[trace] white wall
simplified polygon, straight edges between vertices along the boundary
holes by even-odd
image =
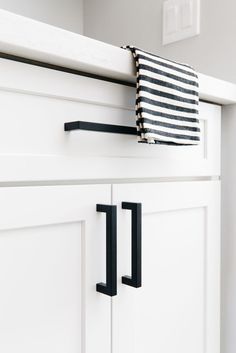
[[[126,44],[132,44],[175,60],[192,64],[200,72],[231,81],[236,83],[236,69],[235,65],[236,53],[236,22],[235,18],[236,14],[236,0],[201,0],[201,33],[199,36],[163,47],[161,42],[162,28],[162,8],[163,0],[85,0],[84,5],[84,35],[94,38],[119,46]]]
[[[47,23],[72,31],[82,34],[83,32],[83,0],[0,0],[0,8]]]

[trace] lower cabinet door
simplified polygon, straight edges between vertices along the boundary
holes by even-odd
[[[106,252],[106,215],[96,212],[96,204],[110,204],[111,198],[111,187],[107,185],[87,186],[13,187],[0,189],[0,353],[93,353],[97,352],[110,353],[111,349],[111,297],[96,292],[96,282],[106,282],[106,268],[105,264]]]
[[[118,295],[112,299],[112,322],[113,353],[219,353],[220,283],[220,183],[216,181],[194,182],[166,182],[156,183],[113,185],[113,202],[118,205]],[[139,226],[139,221],[134,212],[128,209],[125,203],[121,208],[122,202],[142,203],[142,280],[141,287],[137,288],[127,285],[133,282],[125,279],[123,284],[120,277],[131,275],[131,216],[133,212],[133,238]],[[139,254],[139,244],[133,239],[133,276],[139,277],[140,258],[135,259],[135,251]]]

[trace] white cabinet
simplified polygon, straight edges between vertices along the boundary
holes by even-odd
[[[110,204],[110,185],[1,188],[0,189],[0,281],[1,285],[0,296],[0,352],[5,353],[53,353],[92,353],[97,352],[110,353],[111,337],[111,298],[96,292],[96,282],[105,281],[105,241],[106,223],[104,215],[96,212],[96,203]]]
[[[183,177],[207,176],[220,174],[220,146],[221,106],[200,102],[199,108],[200,112],[201,142],[200,146],[181,146],[149,145],[137,143],[137,136],[77,130],[69,132],[64,131],[64,122],[77,121],[96,122],[117,125],[135,126],[135,88],[63,72],[11,61],[4,59],[0,59],[0,99],[1,111],[4,118],[0,132],[0,180],[5,182],[50,180],[72,180],[132,178]]]
[[[221,106],[200,101],[201,144],[197,146],[162,146],[138,144],[135,136],[87,131],[64,132],[64,123],[77,120],[135,127],[135,88],[123,85],[0,58],[0,100],[2,116],[0,135],[0,336],[0,353],[139,353],[219,353],[220,232],[220,182],[211,179],[219,179],[220,165]],[[136,287],[140,285],[138,276],[142,271],[142,286],[135,288],[121,282],[121,278],[131,274],[131,211],[122,207],[122,202],[142,204],[142,245],[137,241],[136,248],[143,253],[137,259]],[[117,248],[107,241],[109,222],[105,215],[96,211],[96,204],[117,205]],[[111,283],[117,285],[117,295],[110,296],[97,291],[97,283],[105,283],[112,272]],[[107,267],[107,258],[114,260]]]
[[[220,184],[216,181],[197,182],[175,182],[66,186],[20,187],[0,188],[0,280],[1,284],[0,299],[0,351],[6,353],[56,352],[61,353],[141,353],[148,351],[168,353],[173,351],[180,353],[219,353],[219,309],[220,225],[219,204]],[[105,215],[96,211],[96,204],[110,205],[111,201],[117,208],[117,249],[113,248],[117,257],[117,295],[112,297],[96,291],[96,283],[106,283],[106,232],[107,224]],[[121,277],[131,275],[131,211],[122,208],[122,202],[142,203],[142,241],[142,284],[140,289],[121,283]]]
[[[220,281],[220,183],[212,182],[190,182],[113,185],[113,202],[118,205],[118,296],[113,298],[113,353],[171,352],[184,353],[219,353]],[[120,206],[123,201],[135,202],[141,202],[143,210],[142,215],[143,228],[142,243],[142,288],[136,288],[121,283],[122,276],[131,274],[131,213]]]

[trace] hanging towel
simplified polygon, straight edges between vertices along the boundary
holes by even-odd
[[[200,132],[198,115],[199,91],[198,77],[194,69],[188,65],[175,62],[155,55],[132,46],[124,46],[121,48],[131,50],[135,60],[137,73],[136,92],[136,118],[138,141],[146,143],[157,144],[192,145],[197,145],[200,141]]]

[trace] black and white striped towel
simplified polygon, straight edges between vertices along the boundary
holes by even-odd
[[[198,77],[194,69],[188,65],[179,63],[162,58],[132,46],[123,46],[122,48],[130,50],[134,57],[137,70],[136,112],[137,133],[139,142],[162,144],[187,145],[197,145],[200,141],[200,132],[198,115],[199,93]]]

